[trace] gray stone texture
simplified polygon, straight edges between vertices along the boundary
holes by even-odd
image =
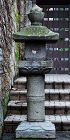
[[[16,138],[20,139],[25,138],[47,138],[47,139],[51,138],[55,138],[55,128],[54,124],[53,124],[50,122],[23,122],[17,127],[16,132]]]
[[[45,42],[39,42],[33,41],[35,42],[30,42],[25,44],[25,56],[26,60],[30,60],[28,59],[35,60],[40,60],[38,59],[43,60],[47,59],[46,58],[46,46]]]
[[[2,100],[3,96],[2,98],[3,94],[2,96],[2,78],[0,76],[0,137],[1,139],[2,132],[3,120],[3,111]]]
[[[53,61],[51,60],[40,60],[42,61],[38,60],[32,60],[24,61],[26,60],[22,61],[19,61],[19,69],[20,75],[22,72],[22,75],[32,75],[33,74],[38,75],[42,74],[40,75],[50,72],[51,68],[52,70],[53,65]]]
[[[23,27],[25,28],[19,32],[13,34],[13,39],[17,42],[25,42],[25,57],[26,61],[31,61],[28,63],[26,62],[27,68],[25,68],[24,64],[21,66],[23,75],[24,73],[24,69],[28,69],[28,73],[30,68],[31,67],[31,69],[33,64],[33,68],[31,72],[30,70],[30,76],[27,76],[27,122],[24,122],[19,125],[16,130],[16,138],[51,138],[55,138],[55,126],[50,122],[46,122],[45,119],[45,106],[44,104],[45,100],[44,83],[44,74],[46,73],[39,73],[40,71],[38,67],[40,64],[40,66],[43,71],[43,67],[47,67],[46,65],[37,63],[37,61],[40,61],[42,64],[42,60],[46,60],[46,43],[53,41],[54,42],[58,40],[59,38],[59,34],[53,32],[46,27],[44,26],[42,26],[42,21],[44,17],[44,13],[42,12],[42,8],[41,8],[35,4],[30,11],[30,12],[28,15],[31,22],[32,26]],[[37,67],[38,69],[38,75],[35,76],[36,70]],[[35,73],[33,75],[32,71],[34,71],[35,69]],[[51,69],[50,66],[46,69]],[[45,63],[44,61],[43,63]],[[31,65],[30,64],[31,62]],[[29,67],[28,65],[29,64]],[[48,74],[48,71],[47,72]]]
[[[3,112],[2,103],[0,99],[0,139],[2,134],[3,121]]]
[[[27,80],[27,108],[28,112],[27,117],[28,121],[44,121],[45,119],[45,110],[44,103],[45,99],[44,84],[44,76],[31,76],[29,77],[28,75]]]
[[[70,131],[63,131],[65,132],[61,131],[57,131],[56,134],[56,140],[70,140]],[[3,134],[3,136],[2,140],[15,140],[15,134],[11,133],[5,133],[7,134]],[[23,140],[25,139],[21,139],[19,140]],[[29,140],[28,138],[27,140]],[[31,140],[32,140],[32,139],[31,138]],[[53,140],[53,139],[52,138],[52,140]]]
[[[1,13],[0,20],[1,20],[0,25],[1,25],[0,32],[0,75],[2,78],[2,84],[1,82],[1,78],[0,81],[0,135],[1,137],[2,129],[4,115],[3,117],[4,114],[3,114],[7,104],[6,103],[9,97],[8,98],[8,94],[6,97],[7,91],[8,93],[11,87],[12,84],[13,86],[13,79],[15,75],[16,71],[15,68],[16,70],[15,52],[15,45],[16,47],[15,41],[13,44],[12,38],[12,34],[16,29],[17,31],[18,25],[14,19],[13,20],[14,15],[13,9],[14,8],[16,13],[17,11],[17,4],[15,0],[13,1],[6,1],[0,0],[0,7],[1,5],[0,12]],[[5,104],[6,104],[5,106],[1,106]],[[13,5],[13,8],[12,7]]]

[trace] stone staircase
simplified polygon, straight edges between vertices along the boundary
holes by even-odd
[[[66,131],[70,130],[70,75],[49,74],[45,76],[45,119],[49,121],[50,121],[55,124],[56,128],[56,130],[63,131],[65,130]],[[8,104],[8,108],[7,115],[4,121],[4,132],[7,133],[15,132],[15,130],[18,125],[21,122],[26,120],[27,116],[26,117],[27,111],[27,97],[26,95],[27,91],[27,87],[26,83],[27,83],[26,77],[19,77],[21,78],[17,78],[14,82],[14,85],[12,89],[11,88],[10,96],[10,100]]]

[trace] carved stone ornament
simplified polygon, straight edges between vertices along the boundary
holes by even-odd
[[[48,72],[50,72],[51,68],[52,70],[53,65],[53,61],[51,60],[42,61],[44,60],[40,61],[19,61],[19,69],[20,73],[27,74],[25,75],[36,74],[44,74]]]

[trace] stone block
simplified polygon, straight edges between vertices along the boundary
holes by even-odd
[[[51,138],[49,139],[55,138],[55,127],[53,123],[52,125],[52,123],[47,121],[43,122],[25,122],[27,121],[23,122],[17,127],[16,132],[16,139],[31,138],[44,138],[48,139]]]
[[[19,73],[22,75],[31,75],[32,74],[39,75],[42,74],[40,75],[47,73],[51,70],[53,66],[53,62],[50,60],[40,60],[42,61],[38,60],[29,60],[27,61],[19,61]]]

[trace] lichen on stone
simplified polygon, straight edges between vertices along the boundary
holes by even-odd
[[[57,34],[58,36],[58,34],[53,32],[46,27],[44,26],[27,26],[29,27],[25,27],[22,31],[16,33],[15,35],[22,36],[51,36],[49,37],[53,36]]]

